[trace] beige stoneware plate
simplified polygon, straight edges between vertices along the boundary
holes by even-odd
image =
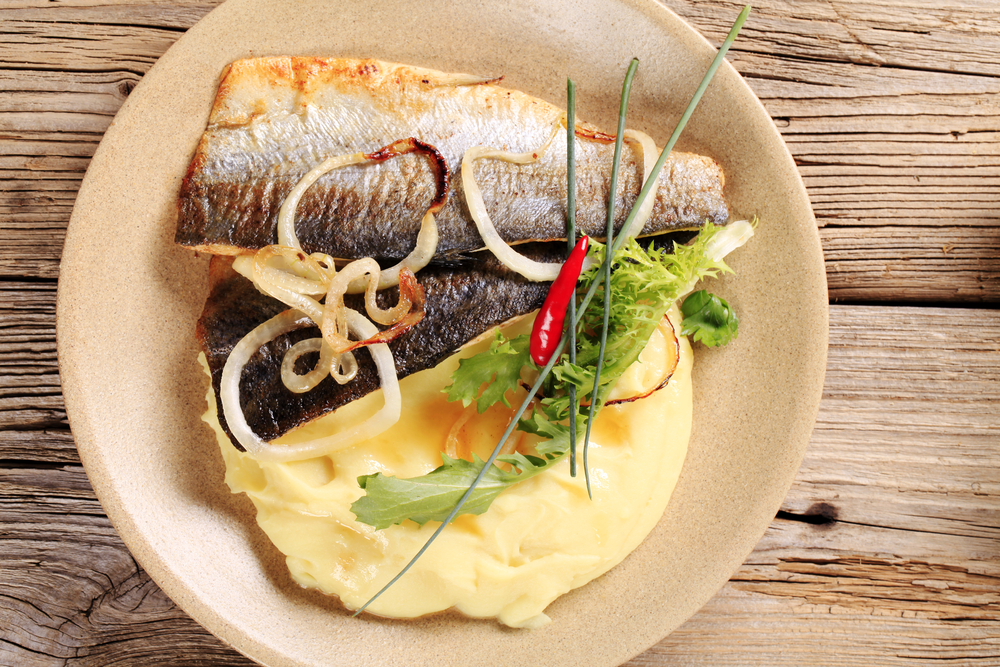
[[[564,106],[565,78],[578,82],[579,117],[613,129],[622,75],[633,54],[641,60],[628,123],[664,143],[715,51],[683,21],[651,0],[411,0],[229,0],[184,35],[145,76],[113,122],[91,163],[71,219],[62,263],[57,317],[60,366],[69,417],[85,468],[111,520],[141,565],[186,612],[235,648],[266,665],[617,665],[647,648],[686,620],[720,588],[761,537],[793,480],[811,432],[821,393],[827,345],[827,291],[815,220],[794,164],[763,107],[731,67],[721,68],[684,134],[680,147],[704,151],[725,166],[730,207],[739,217],[760,216],[758,235],[730,261],[737,273],[713,287],[734,305],[742,318],[739,340],[720,351],[696,350],[694,434],[677,490],[660,525],[621,566],[550,605],[551,625],[539,631],[516,631],[447,614],[409,622],[350,617],[336,601],[297,587],[257,526],[248,499],[230,494],[223,481],[223,464],[211,433],[201,422],[206,381],[195,360],[194,325],[206,295],[207,258],[172,245],[178,186],[205,125],[222,67],[238,57],[282,54],[374,57],[447,71],[506,76],[504,84]]]

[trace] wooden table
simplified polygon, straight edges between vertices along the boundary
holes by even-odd
[[[797,161],[815,209],[826,257],[831,307],[830,355],[824,396],[810,449],[792,490],[757,549],[713,600],[683,627],[628,665],[1000,665],[1000,310],[1000,6],[996,0],[761,0],[729,57],[771,113]],[[107,125],[141,76],[186,29],[218,3],[192,0],[5,0],[0,7],[0,440],[0,665],[248,665],[249,661],[222,644],[177,608],[137,565],[104,515],[78,459],[62,403],[55,348],[55,294],[63,235],[82,176]],[[720,42],[741,3],[664,0],[716,44]]]

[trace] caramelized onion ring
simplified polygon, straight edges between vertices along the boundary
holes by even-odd
[[[287,310],[260,325],[239,341],[230,354],[224,367],[220,384],[220,394],[225,418],[233,435],[246,451],[260,460],[275,461],[294,461],[326,455],[379,435],[397,422],[401,413],[401,396],[392,354],[385,343],[368,346],[377,368],[385,401],[383,407],[370,418],[359,424],[329,436],[294,445],[272,445],[255,434],[247,423],[239,400],[239,386],[243,368],[259,348],[282,334],[313,325],[312,319],[294,310]],[[346,319],[351,333],[362,338],[370,338],[378,334],[377,328],[357,311],[346,309]]]
[[[364,153],[359,152],[351,154],[336,156],[328,158],[308,172],[292,189],[280,207],[277,224],[278,238],[279,245],[301,250],[301,246],[295,232],[295,211],[302,196],[308,188],[312,185],[322,176],[334,169],[363,162],[368,160]]]
[[[405,268],[415,273],[426,266],[435,255],[438,242],[438,231],[434,215],[440,211],[447,202],[451,176],[445,157],[434,147],[411,137],[390,144],[366,156],[369,160],[382,161],[411,152],[423,153],[429,157],[434,171],[437,190],[435,197],[422,219],[414,249],[399,263],[382,271],[378,284],[378,289],[384,289],[398,284],[400,271]],[[355,282],[349,286],[347,293],[360,293],[366,290],[362,284]]]
[[[313,299],[307,307],[300,307],[301,297],[318,296],[326,292],[325,286],[334,275],[334,271],[325,268],[313,257],[291,247],[279,245],[271,245],[260,249],[254,256],[253,271],[253,280],[259,289],[292,307],[312,315],[310,308],[320,306]],[[291,264],[298,263],[300,273],[310,272],[319,279],[306,278],[268,265],[268,261],[275,257],[281,257]],[[288,300],[293,299],[294,303]]]
[[[300,341],[287,350],[282,362],[281,375],[283,383],[288,390],[294,393],[304,393],[311,390],[329,375],[339,384],[345,384],[354,378],[358,370],[357,362],[352,352],[346,352],[339,356],[334,354],[332,348],[320,337]],[[311,371],[303,375],[296,374],[294,366],[300,356],[312,352],[320,352],[320,357],[315,368]]]
[[[680,347],[678,338],[673,324],[665,314],[657,326],[667,343],[667,353],[668,357],[664,374],[660,382],[636,395],[606,400],[604,406],[628,403],[648,397],[668,384],[679,363],[680,355]],[[589,403],[581,402],[581,407],[589,407]]]
[[[400,262],[382,272],[378,288],[383,289],[397,284],[399,271],[405,267],[415,272],[425,267],[434,256],[438,241],[438,231],[434,215],[442,209],[447,201],[450,182],[450,171],[444,156],[433,146],[412,137],[396,141],[370,153],[356,153],[329,158],[308,172],[293,188],[282,204],[278,218],[278,244],[301,252],[301,246],[295,231],[295,211],[304,192],[322,176],[333,169],[368,161],[380,162],[402,155],[415,152],[429,156],[437,187],[435,197],[422,219],[414,250]],[[292,270],[299,275],[304,275],[300,265],[293,259],[291,263]],[[348,293],[359,293],[365,290],[363,286],[356,285],[349,288]]]
[[[400,284],[400,272],[404,269],[414,273],[425,267],[435,255],[438,239],[438,230],[433,212],[429,210],[423,217],[415,246],[409,255],[397,264],[382,271],[377,284],[377,289],[383,289]],[[368,288],[364,281],[354,280],[348,287],[345,293],[354,294],[365,292]]]
[[[399,297],[396,307],[384,310],[379,308],[376,301],[377,295],[376,290],[379,280],[379,266],[372,258],[354,261],[338,273],[331,282],[326,298],[326,309],[320,326],[324,338],[336,353],[343,353],[369,344],[391,340],[418,323],[424,317],[426,299],[422,288],[411,271],[404,266],[399,272]],[[366,311],[375,321],[392,327],[366,340],[350,341],[345,334],[341,314],[345,308],[343,298],[347,286],[366,275],[369,277],[366,292]]]
[[[290,347],[286,352],[281,364],[281,375],[283,383],[288,390],[294,393],[305,393],[313,388],[328,375],[330,359],[323,360],[322,356],[324,349],[322,338],[313,338],[300,341]],[[295,364],[301,356],[311,352],[320,352],[321,357],[314,369],[306,374],[300,375],[294,371]],[[331,350],[330,346],[325,346],[325,350]]]
[[[417,281],[413,273],[404,267],[399,273],[399,286],[400,300],[407,300],[411,305],[410,310],[388,328],[367,339],[358,341],[351,341],[344,354],[349,354],[352,350],[377,343],[386,343],[393,340],[417,324],[424,318],[426,301],[425,294],[422,287]]]

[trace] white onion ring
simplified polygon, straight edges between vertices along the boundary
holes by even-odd
[[[262,345],[287,332],[314,325],[310,318],[292,309],[278,315],[257,327],[237,343],[224,366],[220,387],[223,412],[232,434],[247,451],[259,460],[272,461],[294,461],[326,455],[379,435],[396,423],[401,415],[401,396],[392,355],[386,343],[368,346],[377,368],[384,397],[384,406],[371,417],[363,422],[332,435],[293,445],[272,445],[256,435],[248,425],[239,401],[239,384],[243,369],[250,359]],[[370,338],[378,333],[378,329],[357,311],[346,309],[347,322],[351,333],[362,338]]]
[[[470,148],[464,153],[461,169],[462,183],[469,211],[486,246],[506,267],[530,280],[538,282],[556,280],[563,263],[545,263],[534,261],[515,251],[498,233],[487,211],[481,190],[475,180],[474,171],[474,164],[477,159],[491,158],[498,159],[517,164],[531,164],[542,157],[554,138],[559,127],[558,125],[546,143],[535,151],[517,154],[482,146]]]
[[[459,439],[459,434],[468,422],[477,412],[465,408],[460,414],[459,418],[455,421],[450,429],[445,441],[444,453],[451,458],[456,459],[461,458],[461,454],[459,450],[461,446]]]
[[[319,262],[314,255],[307,255],[302,251],[288,246],[270,245],[262,248],[254,255],[253,280],[258,287],[263,289],[265,285],[279,289],[290,291],[303,295],[319,296],[326,293],[326,285],[336,272],[331,259],[329,269]],[[292,273],[279,267],[269,266],[268,261],[275,257],[282,259],[297,273]],[[316,277],[304,277],[303,274]],[[329,257],[318,253],[323,258]],[[294,308],[295,304],[288,304]]]
[[[373,320],[384,325],[392,325],[402,319],[410,310],[412,303],[401,293],[397,305],[392,308],[384,310],[379,308],[376,301],[380,270],[378,263],[372,257],[353,261],[347,265],[331,280],[325,302],[325,309],[320,324],[323,337],[335,352],[350,349],[351,343],[347,337],[347,324],[343,318],[342,313],[350,309],[345,308],[343,297],[350,284],[364,280],[364,275],[368,276],[365,298],[366,311]]]
[[[279,245],[302,251],[295,230],[295,211],[302,196],[321,176],[334,169],[371,160],[371,156],[364,153],[355,153],[328,158],[311,170],[295,185],[282,204],[279,213],[277,225]],[[407,257],[394,266],[383,271],[379,280],[378,289],[383,289],[397,285],[399,272],[404,266],[415,273],[426,266],[434,256],[438,241],[438,230],[433,213],[441,207],[439,206],[425,214],[422,219],[415,247]],[[292,271],[300,275],[305,275],[295,257],[290,262]],[[364,285],[354,285],[346,293],[360,293],[366,290]],[[302,289],[295,289],[301,293],[309,293]],[[327,266],[333,267],[331,259]]]
[[[336,156],[328,158],[308,172],[291,190],[280,207],[277,224],[278,238],[279,245],[290,247],[301,250],[301,246],[295,232],[295,212],[298,204],[304,192],[322,176],[333,169],[363,162],[368,160],[364,153],[359,152],[351,154]]]
[[[666,353],[671,356],[664,367],[664,374],[652,386],[644,388],[636,395],[623,397],[616,395],[617,385],[611,391],[604,405],[607,406],[632,402],[646,398],[666,386],[676,370],[680,360],[680,346],[676,330],[668,315],[664,315],[661,319],[656,328],[664,339],[667,349]]]
[[[329,345],[323,345],[323,338],[313,338],[300,341],[289,348],[286,352],[281,364],[281,375],[283,383],[288,390],[294,393],[306,393],[315,387],[328,375],[333,375],[335,380],[341,385],[353,378],[357,371],[356,361],[351,353],[347,353],[339,360]],[[294,367],[299,357],[310,352],[320,352],[320,357],[315,368],[311,371],[302,375],[295,372]],[[342,365],[353,366],[353,374],[350,370],[345,374],[338,372]],[[350,361],[345,360],[350,354]]]
[[[319,321],[323,318],[324,306],[314,299],[291,290],[276,286],[267,281],[264,273],[255,270],[254,274],[255,278],[254,283],[261,291],[290,307],[306,314],[315,321]]]
[[[644,167],[641,187],[649,179],[658,158],[658,152],[654,141],[649,135],[635,130],[625,130],[624,135],[624,140],[632,140],[636,142],[642,154]],[[624,232],[627,238],[633,237],[639,234],[648,220],[654,207],[656,194],[659,184],[659,178],[657,177],[651,190],[639,209],[629,228]]]
[[[401,269],[408,268],[415,274],[428,264],[436,252],[438,241],[438,228],[432,211],[428,211],[422,219],[415,247],[407,257],[392,267],[382,270],[378,280],[377,286],[379,290],[398,285],[399,281],[399,273]],[[365,281],[355,280],[348,287],[346,293],[351,294],[358,294],[366,291],[367,285]]]

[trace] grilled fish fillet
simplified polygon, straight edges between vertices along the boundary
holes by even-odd
[[[513,318],[540,308],[551,283],[529,281],[504,267],[491,253],[477,253],[477,257],[447,266],[427,266],[416,275],[426,294],[426,315],[417,325],[389,343],[399,379],[433,366],[479,335]],[[297,341],[319,336],[319,329],[305,329],[282,336],[262,347],[245,367],[241,379],[241,402],[249,426],[260,436],[268,441],[380,388],[376,367],[366,349],[356,352],[359,369],[355,379],[340,386],[329,376],[308,393],[298,394],[289,391],[282,382],[280,368],[286,350]],[[223,367],[234,346],[252,329],[288,307],[258,291],[252,283],[232,270],[230,259],[213,257],[210,272],[211,290],[195,335],[205,352],[217,398]],[[560,244],[528,244],[523,251],[537,261],[560,261],[566,249]],[[393,305],[398,297],[395,287],[379,293],[380,308]],[[345,305],[364,311],[363,295],[347,296]],[[220,399],[219,421],[229,433]],[[315,364],[315,356],[305,356],[303,360]]]
[[[561,238],[565,230],[566,144],[562,110],[542,100],[479,79],[379,61],[301,57],[275,57],[236,61],[225,70],[210,119],[181,187],[176,242],[217,254],[237,254],[275,243],[277,213],[288,192],[311,169],[328,157],[376,150],[397,140],[413,137],[438,149],[452,173],[448,203],[437,216],[439,231],[438,256],[471,251],[483,245],[463,197],[459,170],[464,151],[479,144],[513,152],[532,152],[544,146],[558,127],[549,149],[532,165],[517,165],[494,159],[479,160],[474,171],[497,231],[510,243]],[[435,174],[425,155],[409,154],[384,161],[344,167],[322,177],[304,195],[297,209],[296,232],[304,248],[343,258],[372,257],[383,260],[401,259],[412,250],[422,217],[436,194]],[[687,153],[672,153],[662,172],[654,210],[642,233],[647,234],[699,226],[706,220],[723,225],[728,219],[721,168],[711,159]],[[599,239],[604,234],[613,152],[611,138],[588,126],[577,125],[578,229]],[[639,149],[626,142],[617,196],[618,224],[620,228],[641,187],[643,161]]]
[[[389,343],[399,379],[433,367],[490,329],[537,310],[543,304],[551,283],[530,281],[508,269],[489,252],[480,252],[448,263],[429,266],[415,274],[426,295],[426,313],[419,323]],[[305,329],[286,334],[263,346],[251,359],[242,373],[240,395],[244,414],[254,433],[269,441],[381,388],[375,365],[366,349],[356,352],[359,370],[355,380],[340,386],[329,376],[308,393],[298,394],[287,390],[281,378],[280,366],[288,348],[300,340],[319,336],[319,329]],[[210,273],[210,292],[197,326],[196,337],[206,355],[217,400],[220,423],[236,447],[243,449],[229,431],[220,397],[220,380],[225,363],[236,344],[255,327],[286,309],[286,305],[258,291],[250,281],[232,270],[230,257],[212,257]],[[538,262],[561,262],[566,252],[564,243],[527,243],[519,250]],[[688,241],[696,232],[680,232],[644,239],[640,243],[662,250]],[[378,302],[383,309],[397,303],[397,289],[391,288],[379,293]],[[363,312],[363,295],[347,295],[345,305]],[[303,356],[301,372],[306,372],[315,361],[315,356]]]

